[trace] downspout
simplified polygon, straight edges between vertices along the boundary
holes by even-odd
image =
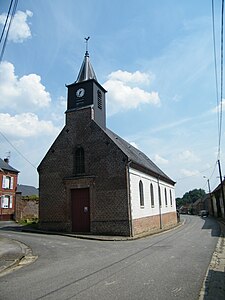
[[[127,183],[128,199],[128,210],[129,222],[129,226],[130,236],[133,237],[133,226],[131,210],[132,209],[131,204],[131,198],[130,181],[130,166],[131,162],[129,159],[126,165],[126,175]]]
[[[158,191],[159,205],[159,213],[160,225],[160,229],[162,229],[162,218],[161,207],[160,202],[162,204],[161,192],[159,182],[160,176],[159,174],[157,179],[158,185]]]

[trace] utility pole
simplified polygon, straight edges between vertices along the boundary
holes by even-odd
[[[218,160],[219,174],[220,177],[221,189],[222,194],[223,206],[225,210],[225,199],[223,185],[222,173],[221,172],[220,160]]]
[[[213,216],[214,214],[213,200],[212,197],[211,192],[209,179],[207,179],[208,187],[210,198],[212,213]]]

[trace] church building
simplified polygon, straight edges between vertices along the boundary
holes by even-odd
[[[85,56],[76,81],[67,86],[68,91],[66,116],[65,125],[41,162],[38,168],[39,176],[39,205],[40,228],[48,230],[81,233],[113,235],[119,235],[132,237],[157,231],[175,226],[177,222],[174,182],[144,154],[106,127],[106,91],[97,80],[95,73],[90,62],[88,50],[86,50]]]

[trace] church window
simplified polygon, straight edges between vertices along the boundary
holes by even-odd
[[[151,182],[150,187],[150,191],[151,203],[151,207],[154,207],[154,192],[153,185]]]
[[[140,202],[140,206],[143,207],[144,207],[144,197],[143,184],[141,180],[139,182],[139,188]]]
[[[158,187],[158,192],[159,202],[159,206],[162,207],[161,196],[161,190],[159,185]]]
[[[167,200],[167,192],[165,187],[165,205],[167,206],[168,205]]]
[[[75,174],[77,175],[85,173],[85,166],[84,151],[82,147],[78,147],[75,151]]]
[[[171,207],[173,205],[172,200],[172,191],[170,189],[170,201]]]
[[[102,109],[102,93],[99,89],[97,92],[98,100],[98,108],[101,109]]]

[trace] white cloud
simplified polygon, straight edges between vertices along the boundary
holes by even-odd
[[[11,24],[11,26],[9,32],[8,40],[11,41],[15,42],[17,43],[22,42],[28,38],[30,38],[32,34],[29,26],[27,22],[27,18],[30,17],[32,17],[33,13],[31,11],[27,10],[25,11],[27,12],[17,11],[16,13]],[[0,24],[4,25],[7,16],[5,13],[0,15]]]
[[[225,109],[225,99],[222,99],[222,104],[220,101],[220,104],[212,109],[213,114],[214,113],[216,113],[220,112],[221,108],[221,103],[222,105],[222,111],[224,111]]]
[[[118,70],[118,71],[113,72],[108,76],[109,80],[117,80],[122,81],[128,83],[148,84],[147,85],[150,83],[151,76],[150,75],[146,73],[142,73],[139,71],[132,73],[125,71]]]
[[[167,124],[163,124],[154,128],[151,129],[151,132],[155,133],[158,132],[165,130],[166,130],[176,127],[181,127],[179,126],[190,121],[194,119],[192,118],[185,118],[174,122],[172,122]]]
[[[180,171],[182,175],[189,177],[193,176],[197,176],[201,173],[197,170],[193,170],[181,169]]]
[[[152,91],[154,92],[148,92],[141,88],[136,85],[140,83],[145,83],[145,84],[150,82],[149,75],[138,71],[134,73],[130,73],[125,71],[118,70],[120,71],[112,72],[108,77],[109,79],[104,83],[104,87],[108,92],[108,114],[111,115],[121,111],[125,111],[130,109],[134,109],[138,108],[142,104],[150,104],[160,106],[160,98],[158,92]],[[133,85],[135,82],[136,86]]]
[[[130,142],[130,146],[131,145],[137,149],[139,149],[138,145],[134,142]]]
[[[169,161],[166,159],[157,154],[154,156],[154,161],[159,164],[168,164]]]
[[[24,138],[41,135],[56,135],[56,133],[60,130],[53,126],[52,122],[50,121],[39,120],[37,115],[36,115],[32,113],[24,113],[13,116],[7,113],[5,114],[1,113],[0,116],[0,124],[1,131],[5,134],[13,136],[17,135],[15,136],[18,138]]]
[[[187,162],[191,162],[191,163],[195,162],[199,162],[200,160],[192,151],[188,150],[183,150],[185,151],[181,152],[178,156],[180,160]]]
[[[17,112],[28,111],[31,109],[34,110],[40,108],[44,108],[50,105],[51,99],[49,92],[45,91],[45,86],[41,82],[41,78],[38,74],[33,74],[25,75],[19,78],[15,74],[14,68],[13,64],[7,62],[3,62],[0,66],[0,103],[1,109],[8,108],[13,109]]]

